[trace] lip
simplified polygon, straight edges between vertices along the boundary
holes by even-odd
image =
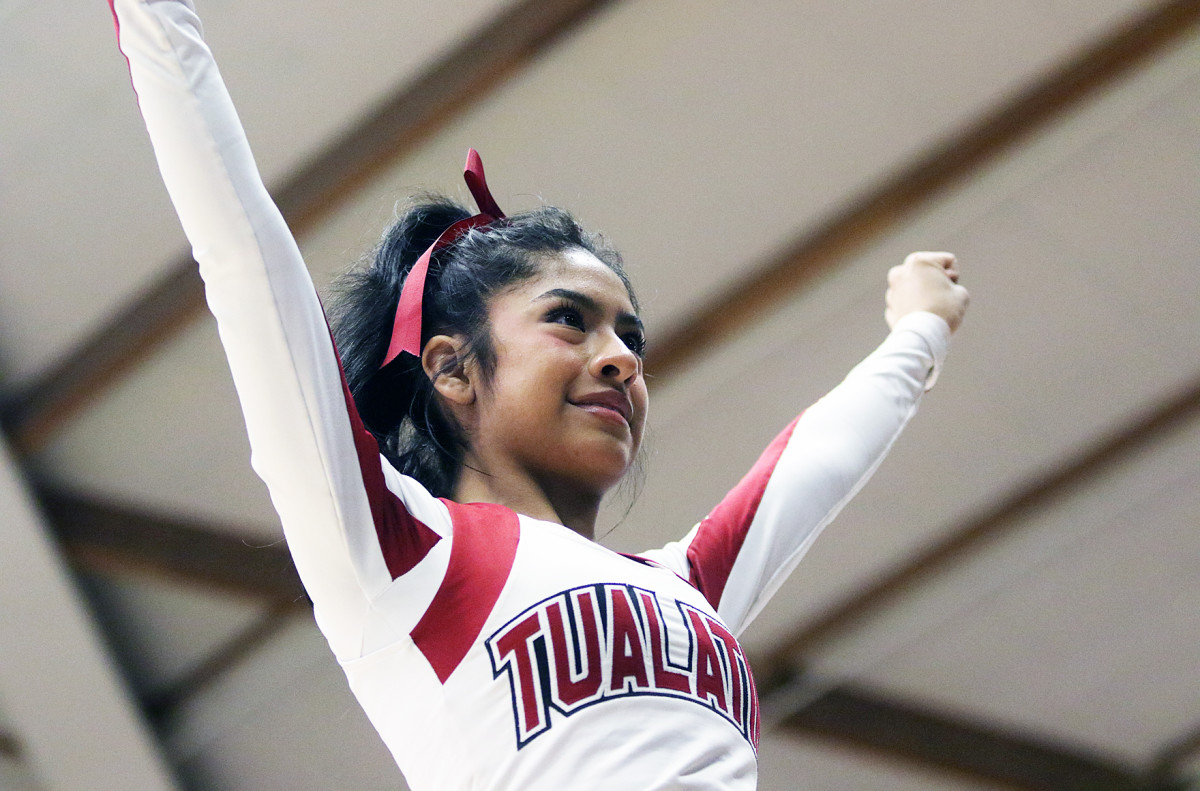
[[[571,400],[571,404],[586,409],[602,417],[612,414],[619,417],[627,424],[632,424],[632,406],[628,396],[618,391],[610,390],[593,393]]]

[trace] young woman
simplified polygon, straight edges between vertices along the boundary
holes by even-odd
[[[637,557],[620,556],[591,541],[601,496],[624,475],[638,451],[648,410],[637,305],[615,254],[582,231],[565,213],[549,208],[506,219],[487,191],[477,157],[468,161],[468,182],[481,209],[476,216],[439,200],[416,206],[386,235],[371,269],[353,280],[335,318],[346,368],[345,380],[325,319],[293,239],[261,183],[237,119],[188,0],[110,0],[143,115],[169,191],[193,247],[242,401],[257,471],[268,485],[319,624],[355,693],[414,789],[753,789],[759,714],[751,671],[735,636],[749,623],[821,529],[873,471],[929,386],[967,302],[949,254],[914,254],[889,275],[887,340],[832,392],[785,429],[741,483],[681,541]]]

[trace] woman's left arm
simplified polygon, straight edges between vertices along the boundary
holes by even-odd
[[[883,344],[849,373],[843,382],[794,420],[770,445],[749,473],[687,537],[650,556],[689,576],[735,634],[744,629],[781,585],[822,530],[870,478],[918,407],[922,394],[931,387],[944,360],[952,331],[961,321],[969,297],[958,283],[953,255],[925,253],[912,256],[889,273],[887,319],[893,330]]]

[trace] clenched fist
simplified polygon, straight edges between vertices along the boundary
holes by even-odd
[[[891,268],[888,274],[888,287],[885,299],[885,318],[890,329],[906,314],[916,311],[927,311],[942,317],[954,332],[961,323],[969,302],[969,292],[958,284],[959,275],[955,255],[944,252],[916,252],[909,255],[902,264]]]

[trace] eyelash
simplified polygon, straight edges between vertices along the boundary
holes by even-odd
[[[553,323],[560,323],[580,331],[586,331],[586,323],[580,310],[571,304],[564,304],[552,308],[546,315],[546,321]],[[640,358],[644,356],[646,345],[644,335],[639,331],[622,334],[621,339],[631,351]]]
[[[582,331],[586,329],[586,325],[581,312],[573,306],[568,304],[553,307],[546,315],[546,320],[551,323],[562,323]],[[564,319],[569,319],[569,321],[561,321]]]
[[[641,358],[645,356],[646,346],[646,341],[641,331],[628,333],[622,336],[622,339],[630,350],[634,352],[637,357]]]

